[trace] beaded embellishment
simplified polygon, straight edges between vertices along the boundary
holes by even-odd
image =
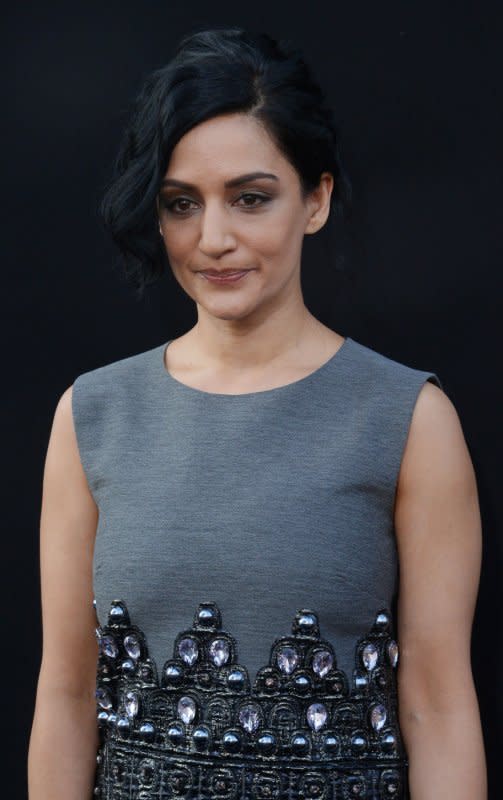
[[[301,608],[294,617],[291,634],[276,639],[271,646],[269,663],[259,670],[251,688],[248,670],[238,662],[237,642],[221,625],[221,613],[215,602],[200,602],[191,627],[177,635],[172,658],[165,662],[160,677],[149,655],[144,633],[131,622],[125,600],[112,601],[106,626],[96,628],[99,650],[96,687],[97,714],[100,742],[97,757],[94,796],[106,800],[331,800],[408,798],[407,773],[408,763],[397,720],[396,668],[399,648],[392,635],[391,616],[387,608],[380,609],[370,630],[355,646],[355,665],[350,681],[346,673],[338,669],[333,646],[321,637],[316,612]]]

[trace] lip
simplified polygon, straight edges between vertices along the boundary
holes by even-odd
[[[246,269],[248,270],[234,271],[228,271],[214,272],[200,271],[200,273],[203,277],[211,282],[222,284],[225,283],[233,283],[238,281],[246,275],[246,274],[252,270]]]

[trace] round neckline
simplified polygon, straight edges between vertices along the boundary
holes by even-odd
[[[166,381],[174,388],[191,395],[217,399],[228,399],[236,401],[240,398],[244,399],[258,397],[265,397],[292,391],[296,388],[302,388],[327,372],[330,368],[347,349],[348,343],[352,342],[350,337],[346,336],[336,352],[330,358],[309,374],[289,383],[267,389],[241,393],[230,393],[212,392],[192,387],[176,378],[166,369],[165,360],[165,353],[173,339],[168,340],[156,349],[156,358],[160,354],[160,370]]]

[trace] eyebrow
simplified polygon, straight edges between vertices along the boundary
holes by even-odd
[[[264,178],[271,179],[276,181],[280,180],[277,176],[271,173],[257,171],[251,173],[245,174],[232,179],[225,182],[225,188],[232,188],[257,179]],[[161,182],[161,187],[168,186],[174,186],[179,188],[191,190],[197,188],[192,184],[172,178],[166,178]]]

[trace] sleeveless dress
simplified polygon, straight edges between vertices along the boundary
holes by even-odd
[[[314,372],[295,382],[267,390],[231,395],[202,391],[177,381],[164,367],[165,344],[80,374],[73,384],[73,417],[82,465],[99,513],[93,561],[94,602],[99,650],[96,674],[96,704],[99,733],[94,796],[106,800],[263,800],[324,800],[408,798],[407,757],[398,722],[397,672],[400,653],[395,628],[398,567],[393,515],[398,474],[417,396],[426,379],[443,388],[435,373],[411,368],[347,337],[337,352]]]

